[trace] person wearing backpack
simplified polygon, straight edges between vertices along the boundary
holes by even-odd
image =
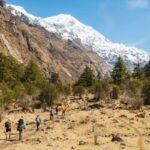
[[[62,116],[66,116],[65,115],[66,110],[65,105],[62,104],[61,106]]]
[[[58,119],[59,106],[57,105],[55,109],[57,118]]]
[[[18,126],[17,130],[19,131],[19,140],[22,140],[22,133],[25,128],[25,121],[23,117],[23,115],[18,121]]]
[[[50,120],[53,120],[53,116],[54,116],[53,112],[53,108],[51,107],[49,111],[50,113]]]
[[[37,115],[36,120],[37,132],[39,129],[39,127],[41,123],[41,119],[39,115]]]
[[[9,118],[5,123],[6,135],[6,140],[8,140],[8,133],[9,135],[9,140],[11,136],[11,120]]]

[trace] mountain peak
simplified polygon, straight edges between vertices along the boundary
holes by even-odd
[[[32,24],[36,21],[42,18],[38,17],[37,17],[27,12],[22,6],[18,6],[10,4],[7,4],[7,8],[11,10],[11,13],[15,16],[17,16],[24,19],[26,18],[28,21],[28,22]]]
[[[20,18],[28,20],[28,23],[35,24],[45,28],[47,31],[59,34],[63,39],[64,40],[78,41],[83,44],[83,46],[92,51],[95,52],[101,57],[108,62],[108,63],[113,64],[115,63],[118,56],[121,56],[128,66],[129,68],[133,68],[133,64],[138,62],[142,64],[143,65],[148,61],[150,60],[150,53],[147,52],[143,50],[135,48],[136,47],[130,47],[123,44],[113,43],[106,38],[100,33],[93,29],[92,27],[85,25],[76,19],[72,16],[67,14],[60,14],[56,16],[44,18],[38,17],[36,17],[26,12],[24,8],[20,7],[21,6],[8,5],[11,9],[12,14],[16,16],[19,16]]]

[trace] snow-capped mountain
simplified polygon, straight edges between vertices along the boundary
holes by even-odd
[[[148,61],[150,60],[150,53],[147,52],[143,50],[135,48],[136,47],[130,47],[123,44],[121,44],[113,43],[91,27],[83,24],[76,19],[70,15],[61,14],[57,16],[51,17],[46,18],[36,17],[26,12],[23,7],[11,5],[7,5],[11,11],[12,14],[19,17],[23,20],[27,21],[30,24],[37,25],[45,28],[47,31],[59,34],[65,41],[70,40],[74,42],[80,41],[86,48],[95,52],[101,57],[109,63],[114,64],[118,56],[121,56],[129,67],[130,68],[132,68],[134,63],[140,62],[143,65]]]

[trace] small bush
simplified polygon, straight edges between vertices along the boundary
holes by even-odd
[[[124,86],[124,92],[125,90],[129,97],[131,97],[136,98],[141,96],[140,92],[141,94],[142,82],[140,80],[136,79],[131,79],[125,83]]]
[[[131,108],[135,110],[138,109],[140,109],[143,104],[143,100],[139,99],[132,99],[130,102]]]
[[[83,86],[74,86],[73,89],[73,94],[79,96],[81,99],[82,97],[82,96],[85,92],[85,90]]]
[[[105,91],[101,82],[99,82],[95,84],[94,89],[94,97],[96,101],[100,101],[98,100],[105,98]]]
[[[44,88],[43,88],[39,97],[39,98],[42,102],[48,104],[46,105],[51,106],[55,99],[56,100],[58,96],[58,94],[59,94],[57,89],[55,85],[53,84],[46,84]]]
[[[91,91],[92,91],[95,96],[95,100],[97,101],[101,99],[106,99],[104,98],[108,97],[110,89],[109,82],[105,79],[101,80],[98,80],[93,87]]]
[[[66,99],[71,93],[71,89],[70,86],[63,86],[62,88],[62,92]]]
[[[145,83],[142,89],[142,96],[144,100],[144,104],[146,105],[150,105],[150,81],[149,81]]]
[[[111,99],[118,99],[119,98],[120,90],[118,86],[117,85],[113,85],[112,90],[110,95],[111,97]]]

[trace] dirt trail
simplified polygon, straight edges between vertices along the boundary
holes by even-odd
[[[81,150],[106,150],[108,149],[119,150],[123,149],[128,150],[146,150],[150,149],[150,141],[149,137],[147,133],[149,133],[148,122],[150,122],[150,115],[149,111],[145,110],[146,114],[144,118],[140,118],[135,116],[139,113],[137,112],[132,112],[127,110],[119,109],[115,110],[111,108],[91,109],[88,110],[74,109],[71,108],[76,106],[71,105],[70,109],[66,113],[66,117],[62,118],[60,111],[59,118],[58,120],[54,115],[54,121],[49,121],[49,112],[43,112],[39,110],[33,114],[29,113],[24,114],[20,113],[12,114],[10,116],[14,122],[13,126],[13,130],[12,141],[7,142],[4,140],[5,136],[3,132],[3,128],[5,120],[0,124],[0,150],[35,150],[33,149],[42,150],[68,150],[72,149]],[[18,133],[16,130],[16,125],[18,118],[23,115],[27,123],[26,129],[23,135],[23,141],[18,141]],[[37,113],[41,116],[42,122],[40,127],[40,131],[36,132],[35,118]],[[123,140],[123,142],[111,142],[112,134],[119,135]],[[93,140],[94,138],[93,125],[97,125],[96,129],[96,134],[98,134],[98,145],[95,145]]]
[[[133,126],[124,120],[119,118],[118,120],[119,120],[123,123],[125,124],[132,129],[138,134],[139,138],[137,142],[137,146],[139,147],[139,150],[145,150],[144,145],[144,140],[142,135],[139,129]]]

